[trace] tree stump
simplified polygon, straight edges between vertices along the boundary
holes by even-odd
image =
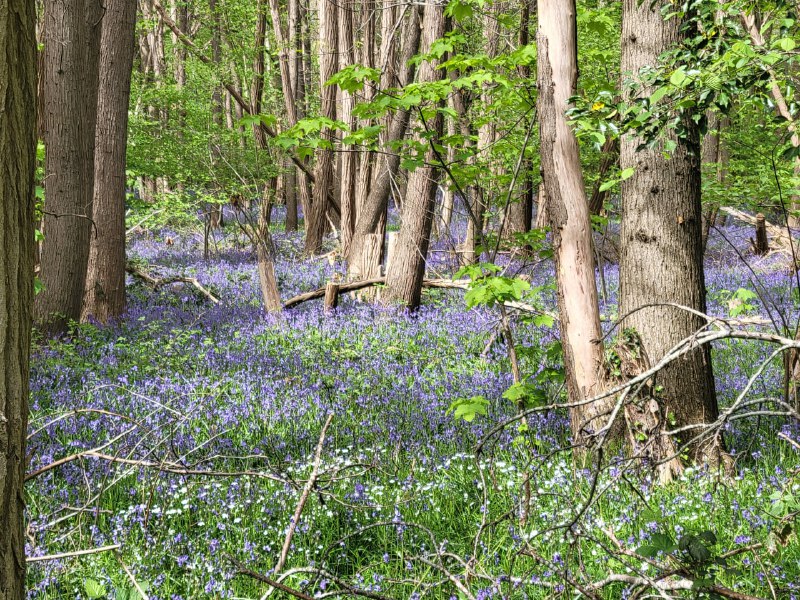
[[[337,282],[328,282],[325,289],[324,306],[324,310],[325,314],[330,314],[338,307],[338,298],[340,286]]]
[[[767,234],[765,216],[761,213],[756,214],[755,231],[755,240],[751,240],[755,254],[759,256],[764,256],[769,253],[769,246]]]

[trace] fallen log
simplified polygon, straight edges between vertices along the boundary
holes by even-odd
[[[216,297],[199,282],[196,278],[183,276],[171,276],[160,278],[152,276],[137,266],[130,263],[126,264],[126,271],[136,278],[141,280],[156,290],[161,287],[175,283],[180,283],[192,285],[201,295],[216,305],[221,301]]]
[[[422,288],[455,289],[468,290],[471,282],[467,279],[458,280],[442,279],[424,279]],[[291,309],[304,302],[325,297],[327,289],[331,294],[330,288],[326,286],[292,297],[283,304],[283,309]],[[386,283],[386,276],[338,284],[338,294],[350,292]],[[531,305],[516,301],[509,301],[504,303],[506,307],[533,314],[546,315],[558,321],[558,316],[553,313],[541,310]]]

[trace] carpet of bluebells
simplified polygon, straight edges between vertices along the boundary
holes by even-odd
[[[349,596],[346,586],[387,598],[466,598],[457,581],[476,598],[574,598],[569,578],[593,581],[631,568],[608,555],[612,534],[623,549],[635,550],[658,535],[713,531],[713,555],[730,554],[726,569],[713,572],[716,581],[742,593],[764,598],[800,598],[800,544],[786,527],[785,513],[800,509],[800,454],[789,440],[800,440],[797,426],[778,419],[742,419],[728,426],[726,441],[736,462],[734,476],[723,478],[694,469],[667,487],[656,485],[647,472],[609,469],[595,486],[602,491],[588,510],[577,514],[596,483],[589,469],[576,469],[570,453],[557,451],[569,440],[566,415],[556,410],[531,416],[526,431],[513,424],[498,433],[492,429],[517,410],[503,395],[512,381],[495,310],[466,308],[462,291],[427,291],[423,308],[411,316],[389,307],[345,297],[336,312],[327,316],[317,300],[275,317],[263,314],[254,256],[232,226],[217,235],[210,261],[203,261],[200,234],[166,230],[137,234],[128,253],[156,275],[194,275],[222,301],[216,306],[181,284],[153,291],[129,279],[129,310],[123,319],[107,326],[78,325],[63,339],[37,344],[33,360],[29,449],[32,478],[28,485],[28,556],[35,557],[119,544],[119,550],[29,563],[29,598],[139,598],[134,581],[153,599],[261,598],[272,588],[239,570],[241,566],[268,576],[274,569],[327,415],[335,415],[324,442],[318,481],[298,522],[281,580],[309,597]],[[797,317],[797,294],[779,257],[756,260],[746,251],[749,231],[731,226],[713,234],[708,253],[707,278],[711,313],[727,316],[740,288],[763,290],[746,312]],[[336,261],[301,258],[302,238],[276,224],[277,273],[283,299],[320,286],[345,267]],[[721,404],[729,403],[772,349],[754,343],[728,342],[714,347],[714,361]],[[531,377],[559,367],[552,351],[556,330],[514,318],[524,374]],[[518,263],[512,269],[530,276],[544,303],[553,309],[552,267],[545,263]],[[454,401],[476,396],[489,399],[488,414],[466,423],[447,411]],[[753,397],[781,394],[781,364],[772,362],[753,387]],[[617,267],[603,266],[604,316],[615,315]],[[439,276],[454,273],[449,241],[434,247],[431,269]],[[515,511],[527,477],[532,491],[531,510],[524,520]],[[599,597],[627,598],[624,583],[604,588]],[[562,392],[556,380],[543,384],[554,399]],[[486,438],[478,457],[474,447]],[[51,462],[74,457],[50,469]]]

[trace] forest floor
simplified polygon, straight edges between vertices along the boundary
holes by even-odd
[[[196,277],[223,301],[216,306],[184,286],[168,286],[155,292],[131,280],[127,316],[110,326],[79,325],[66,338],[37,345],[33,360],[29,450],[33,477],[28,484],[28,555],[35,557],[119,544],[115,551],[29,563],[29,599],[100,598],[134,599],[263,598],[273,589],[253,574],[268,576],[309,597],[436,598],[574,598],[570,581],[597,582],[612,572],[661,577],[656,566],[609,558],[605,548],[631,550],[690,533],[714,532],[711,559],[729,554],[726,564],[672,562],[679,567],[756,598],[800,598],[800,544],[787,534],[784,517],[800,509],[800,454],[790,440],[800,441],[800,428],[775,419],[746,419],[729,423],[725,437],[735,461],[735,476],[726,478],[691,469],[669,486],[659,486],[646,471],[611,467],[596,480],[589,469],[577,469],[566,447],[569,429],[564,413],[556,410],[529,416],[527,430],[515,423],[498,432],[492,428],[515,413],[514,403],[502,397],[512,381],[504,344],[495,336],[499,315],[488,308],[466,309],[462,291],[426,291],[423,308],[414,315],[345,297],[335,313],[326,316],[319,300],[274,317],[263,314],[254,257],[246,247],[235,247],[233,228],[219,237],[212,260],[202,261],[202,239],[172,230],[138,236],[128,251],[158,275],[181,274]],[[771,299],[745,298],[745,313],[765,315],[781,310],[790,319],[798,317],[798,290],[777,256],[755,261],[745,248],[750,231],[730,226],[712,236],[706,266],[711,314],[727,315],[756,275]],[[323,259],[301,260],[302,237],[277,228],[278,278],[283,299],[319,286],[344,267]],[[524,347],[521,369],[553,399],[559,394],[557,354],[551,351],[557,329],[515,320],[515,337]],[[746,342],[725,342],[714,347],[714,364],[721,404],[730,402],[773,348]],[[514,263],[513,270],[529,273],[544,302],[553,308],[552,266]],[[750,391],[753,398],[781,395],[781,361],[772,361]],[[488,399],[487,414],[468,423],[447,412],[453,402],[478,396]],[[616,315],[617,268],[605,264],[604,316]],[[438,243],[434,268],[447,277],[454,272],[445,242]],[[291,524],[308,479],[316,479],[297,523]],[[322,442],[318,472],[312,476],[315,451],[328,416],[334,416]],[[623,583],[598,591],[603,598],[626,597]],[[295,525],[284,566],[275,572],[289,529]],[[520,513],[529,480],[531,509]],[[741,262],[733,245],[751,261],[752,270]]]

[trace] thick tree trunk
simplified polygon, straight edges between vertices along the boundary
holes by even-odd
[[[122,314],[125,308],[125,197],[128,112],[135,37],[136,5],[128,0],[106,0],[102,31],[96,138],[93,215],[96,231],[91,240],[83,313],[84,319],[90,316],[102,322]]]
[[[26,598],[25,577],[24,480],[27,460],[26,449],[29,385],[29,359],[33,293],[34,243],[33,239],[34,173],[36,150],[36,6],[29,0],[9,0],[0,4],[0,79],[0,150],[0,261],[0,362],[3,374],[0,378],[0,600],[22,600]]]
[[[338,71],[338,5],[330,0],[319,0],[319,47],[321,115],[332,120],[336,119],[336,87],[324,85]],[[325,231],[327,227],[328,197],[334,186],[334,156],[332,147],[318,149],[314,175],[315,182],[312,203],[306,218],[306,229],[305,252],[309,254],[316,254],[321,250]],[[332,130],[325,129],[321,134],[332,146],[335,140]]]
[[[436,164],[439,160],[431,147],[426,154],[425,165],[417,167],[410,175],[404,204],[403,219],[390,269],[387,275],[388,299],[402,304],[411,309],[419,307],[428,248],[430,240],[435,202],[437,171]],[[434,42],[444,35],[444,5],[430,3],[425,5],[422,27],[422,52],[429,53]],[[425,60],[419,67],[418,80],[423,83],[437,81],[438,60]],[[424,126],[424,130],[432,132],[434,139],[426,141],[421,137],[420,142],[433,145],[441,135],[442,123],[441,113],[437,112]],[[420,119],[426,118],[420,114]]]
[[[622,139],[620,168],[634,168],[634,175],[622,183],[622,203],[620,279],[620,312],[623,316],[649,303],[674,303],[704,312],[706,304],[701,236],[700,147],[697,127],[687,118],[684,124],[689,138],[671,137],[677,145],[671,157],[665,158],[661,148],[638,149],[642,141],[630,135]],[[665,369],[659,377],[668,411],[674,415],[679,426],[712,422],[718,414],[709,347],[704,345]],[[681,23],[678,19],[664,20],[659,5],[635,0],[623,0],[622,71],[626,77],[636,78],[641,69],[657,64],[660,54],[682,42]],[[686,311],[668,307],[654,307],[640,310],[624,319],[623,327],[633,327],[640,335],[644,349],[652,361],[659,361],[672,346],[698,331],[705,324],[702,319]],[[651,92],[645,88],[640,92],[646,95]]]
[[[604,358],[595,275],[590,218],[581,169],[578,144],[565,114],[577,84],[577,35],[575,0],[538,0],[539,27],[538,38],[539,123],[540,127],[542,172],[547,193],[547,212],[552,231],[561,334],[569,401],[575,404],[602,392],[604,384],[602,374]],[[605,423],[602,415],[608,411],[611,399],[570,409],[572,435],[575,443],[583,443],[589,433],[598,431]]]
[[[86,57],[86,14],[84,0],[47,0],[44,12],[46,38],[45,47],[45,104],[44,111],[46,156],[44,185],[46,213],[43,224],[45,235],[41,258],[41,279],[44,289],[35,299],[36,319],[44,332],[54,334],[65,331],[69,321],[80,319],[89,250],[90,216],[86,190],[92,188],[87,179],[90,170],[86,164],[88,154],[86,136],[94,128],[75,115],[83,115],[87,99],[84,92]]]

